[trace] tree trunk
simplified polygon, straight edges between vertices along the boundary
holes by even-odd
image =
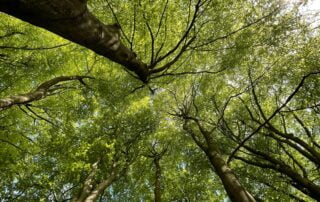
[[[106,25],[99,20],[91,13],[87,10],[86,0],[0,0],[0,11],[13,16],[37,26],[44,28],[69,40],[79,44],[92,50],[98,54],[104,56],[117,63],[122,65],[129,70],[135,72],[143,82],[147,82],[149,72],[146,64],[136,58],[136,54],[122,44],[119,38],[119,25]]]
[[[210,144],[208,148],[205,152],[208,158],[215,170],[217,174],[220,178],[228,195],[233,202],[254,202],[255,200],[253,196],[248,192],[246,190],[240,183],[236,176],[234,175],[232,171],[227,165],[221,154],[215,146],[211,145]]]
[[[154,161],[156,171],[155,174],[155,185],[154,192],[155,202],[161,202],[161,172],[160,161],[159,163],[160,159],[161,158],[155,158]]]
[[[256,201],[252,195],[242,186],[237,178],[232,171],[227,165],[215,143],[213,141],[209,133],[202,127],[200,123],[197,119],[193,118],[198,127],[201,134],[203,138],[203,141],[199,141],[195,132],[185,124],[183,125],[183,129],[189,133],[194,141],[198,145],[200,149],[204,151],[215,171],[221,180],[226,191],[231,201],[236,202],[254,202]]]
[[[112,173],[109,177],[109,178],[105,180],[98,184],[96,188],[90,192],[90,193],[83,202],[95,202],[97,199],[107,187],[108,187],[115,181],[116,177],[116,173],[112,172]]]
[[[115,167],[113,168],[109,177],[98,184],[94,184],[94,180],[97,170],[97,163],[93,164],[93,169],[89,175],[88,176],[83,186],[81,191],[78,195],[78,197],[74,197],[71,202],[92,202],[96,201],[98,197],[102,194],[104,190],[112,184],[117,178],[117,171]]]

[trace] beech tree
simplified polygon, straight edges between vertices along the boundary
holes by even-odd
[[[208,20],[200,23],[198,30],[196,30],[196,21],[202,21],[198,18],[204,17],[204,11],[209,11],[212,5],[211,1],[203,1],[199,0],[194,3],[190,1],[186,27],[178,41],[163,55],[159,55],[164,45],[163,43],[156,51],[155,43],[164,22],[164,16],[168,2],[166,2],[156,33],[153,33],[152,28],[147,19],[146,24],[151,40],[151,58],[149,63],[143,62],[132,49],[133,40],[126,38],[131,45],[131,48],[126,47],[120,40],[121,26],[118,22],[110,25],[106,25],[98,19],[88,10],[87,1],[77,0],[51,1],[49,3],[46,1],[24,1],[18,0],[14,1],[8,0],[2,0],[0,5],[1,11],[40,27],[42,27],[76,43],[84,46],[105,57],[122,65],[129,70],[135,72],[141,81],[147,83],[152,74],[160,73],[169,69],[172,65],[176,63],[188,48],[193,49],[203,47],[222,39],[226,38],[245,28],[253,25],[274,14],[276,9],[266,15],[256,19],[235,30],[215,38],[210,37],[194,47],[190,47],[197,37],[197,34]],[[163,60],[173,56],[173,58],[161,66],[159,66]],[[142,18],[147,18],[144,14]],[[133,29],[133,36],[135,31]]]
[[[319,40],[318,13],[308,9],[308,2],[273,1],[259,0],[223,1],[201,0],[162,1],[56,0],[0,0],[0,109],[0,198],[4,201],[240,201],[307,201],[320,200],[319,174],[320,151],[319,126]]]

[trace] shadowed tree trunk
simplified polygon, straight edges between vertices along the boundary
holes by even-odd
[[[155,177],[155,186],[154,190],[155,202],[159,202],[163,201],[161,199],[161,172],[160,161],[159,163],[160,159],[161,158],[155,158],[154,160],[155,170],[156,168]]]
[[[185,123],[183,129],[192,137],[195,142],[205,153],[215,171],[221,180],[224,187],[231,201],[236,202],[252,202],[256,201],[252,195],[242,186],[238,179],[232,171],[231,168],[227,165],[225,160],[223,159],[222,155],[217,146],[212,140],[209,133],[201,126],[197,119],[189,117],[185,117]],[[199,137],[191,128],[187,126],[188,118],[193,120],[197,125],[200,131],[202,137],[200,142]]]
[[[158,143],[153,143],[155,144],[152,144],[150,151],[149,149],[150,154],[146,156],[153,159],[153,163],[155,168],[154,185],[154,201],[157,202],[161,202],[162,200],[162,196],[163,188],[161,179],[162,171],[160,163],[160,161],[166,153],[168,151],[168,147],[163,147],[159,152],[157,148],[159,147]]]
[[[221,153],[219,152],[215,146],[212,145],[211,144],[205,152],[208,158],[215,170],[217,174],[220,178],[231,200],[237,202],[250,202],[255,201],[255,200],[251,194],[241,185],[239,181],[230,168],[230,167],[227,166],[226,162],[222,157]]]
[[[14,0],[0,0],[0,11],[13,16],[37,26],[42,27],[67,39],[90,49],[100,55],[104,56],[117,63],[122,65],[129,70],[135,72],[143,82],[147,82],[149,72],[146,64],[136,58],[136,54],[122,44],[119,38],[120,32],[119,33],[120,28],[118,24],[106,25],[96,18],[93,14],[88,11],[86,0]]]

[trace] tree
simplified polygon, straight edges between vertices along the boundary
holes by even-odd
[[[76,43],[84,46],[105,57],[122,65],[129,70],[134,72],[138,75],[139,79],[145,83],[150,79],[151,75],[167,71],[172,65],[176,63],[192,44],[197,36],[197,31],[198,33],[207,21],[201,22],[199,30],[195,31],[196,22],[201,20],[200,17],[207,17],[202,15],[205,10],[209,10],[212,5],[212,1],[204,1],[198,0],[193,7],[190,1],[189,6],[189,10],[186,28],[178,42],[168,51],[163,56],[158,56],[164,44],[160,45],[159,49],[155,51],[155,42],[161,28],[164,15],[162,15],[156,33],[153,33],[152,29],[147,19],[146,24],[151,40],[151,56],[150,65],[138,59],[136,54],[132,49],[133,40],[126,38],[131,45],[131,49],[127,48],[120,40],[120,35],[121,25],[117,23],[110,25],[105,25],[90,12],[87,7],[87,1],[75,0],[53,1],[48,2],[46,1],[29,1],[27,2],[19,0],[12,1],[10,0],[2,0],[0,5],[1,11],[21,19],[37,26],[42,27]],[[269,17],[275,13],[273,10],[272,12],[222,36],[214,38],[210,37],[199,44],[196,44],[192,49],[204,47],[217,41],[228,37]],[[175,56],[162,66],[158,67],[161,62],[166,59],[172,57],[173,53]],[[163,14],[165,14],[168,1],[166,1]],[[146,17],[143,13],[143,17],[146,19]]]
[[[186,49],[190,45],[195,38],[187,39],[191,30],[194,26],[195,21],[199,14],[198,13],[200,8],[203,4],[200,0],[196,3],[194,13],[191,21],[182,37],[176,45],[169,51],[165,55],[158,58],[153,55],[149,66],[138,59],[136,53],[129,49],[120,42],[120,33],[121,27],[118,23],[111,25],[105,25],[89,12],[87,6],[87,1],[72,0],[60,1],[52,1],[49,3],[46,1],[29,1],[27,2],[18,0],[16,1],[1,1],[0,11],[7,13],[37,26],[42,27],[90,49],[124,66],[129,70],[134,71],[139,77],[142,82],[147,82],[151,74],[161,72],[167,69],[176,62]],[[181,49],[174,59],[163,66],[156,69],[154,69],[158,63],[172,54],[181,46]],[[147,24],[152,39],[152,43],[154,43],[154,37],[150,25]],[[161,27],[160,23],[158,31]],[[152,50],[152,54],[154,54],[154,50]]]
[[[304,5],[298,2],[276,1],[213,1],[209,0],[157,1],[84,1],[80,0],[44,1],[0,0],[0,11],[9,14],[0,16],[0,173],[1,182],[0,197],[5,201],[106,201],[221,201],[229,199],[233,201],[309,201],[319,199],[319,110],[319,45],[318,24],[310,20],[317,18],[304,11]],[[119,69],[120,64],[127,73]]]
[[[229,196],[232,201],[256,201],[253,197],[241,184],[231,169],[227,165],[217,144],[212,136],[212,130],[208,131],[200,122],[200,121],[197,117],[199,116],[198,112],[198,108],[194,101],[196,93],[194,88],[193,88],[189,99],[183,100],[183,104],[181,106],[177,105],[177,112],[172,116],[176,116],[183,120],[183,129],[191,136],[194,141],[198,146],[206,155],[212,166],[217,174],[220,178],[225,189]],[[194,108],[196,114],[192,115],[190,114],[191,108]],[[193,124],[194,126],[190,125]]]

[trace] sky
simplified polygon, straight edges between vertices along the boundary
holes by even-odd
[[[309,1],[305,7],[301,9],[301,13],[306,15],[309,17],[307,17],[313,25],[311,26],[315,27],[319,27],[320,23],[320,15],[319,17],[320,11],[320,0],[309,0]],[[317,16],[314,15],[317,14]]]
[[[308,10],[315,10],[320,11],[320,0],[312,0],[307,4]]]
[[[309,0],[309,1],[303,10],[305,11],[312,12],[320,12],[320,0]]]

